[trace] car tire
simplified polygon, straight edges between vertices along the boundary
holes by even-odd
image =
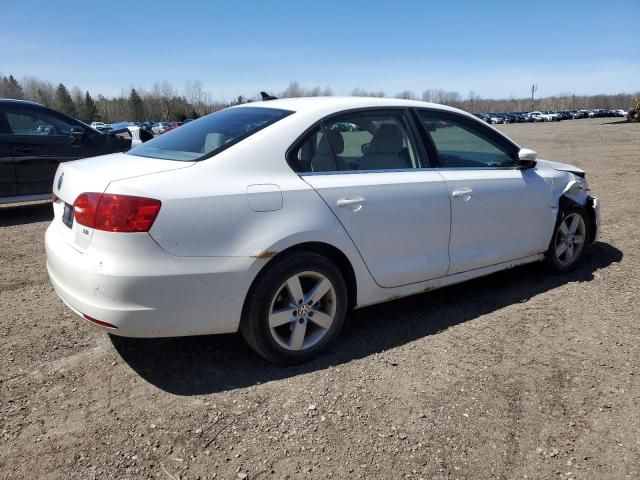
[[[323,256],[312,252],[296,252],[273,260],[273,265],[268,265],[255,281],[247,297],[240,325],[240,332],[248,344],[261,356],[274,363],[289,365],[302,363],[311,359],[323,351],[335,340],[341,329],[347,312],[348,300],[347,286],[342,274],[335,264]]]
[[[585,207],[573,202],[568,202],[565,206],[561,206],[559,211],[558,216],[549,247],[545,255],[545,259],[547,267],[552,273],[567,273],[574,270],[579,264],[589,243],[590,227],[590,217]]]

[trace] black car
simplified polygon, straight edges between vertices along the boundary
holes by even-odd
[[[153,122],[145,121],[146,122],[141,122],[136,125],[139,126],[139,127],[149,132],[153,131],[152,130]]]
[[[59,163],[89,157],[130,150],[131,139],[119,137],[112,133],[102,133],[75,119],[38,104],[27,101],[0,99],[0,203],[46,199],[51,195],[54,176]]]

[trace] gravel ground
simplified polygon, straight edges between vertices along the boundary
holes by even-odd
[[[341,338],[325,357],[300,367],[284,368],[264,363],[236,335],[159,340],[133,340],[107,336],[71,313],[54,294],[46,276],[43,235],[51,216],[49,204],[0,208],[0,429],[0,475],[4,478],[166,478],[333,478],[516,479],[580,478],[599,479],[640,478],[639,338],[640,248],[640,126],[604,118],[547,124],[506,125],[499,127],[521,144],[538,150],[544,158],[574,163],[587,170],[593,192],[604,202],[601,241],[590,249],[580,270],[565,276],[548,276],[539,265],[531,265],[438,291],[354,312]]]

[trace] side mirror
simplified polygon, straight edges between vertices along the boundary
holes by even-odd
[[[72,126],[70,132],[70,136],[77,140],[78,140],[82,139],[85,135],[85,131],[82,127],[78,126]]]
[[[361,145],[361,151],[363,155],[367,153],[368,149],[369,149],[370,143],[366,143]]]
[[[524,148],[519,150],[518,154],[517,167],[521,169],[526,169],[535,167],[537,159],[537,152],[533,150]]]

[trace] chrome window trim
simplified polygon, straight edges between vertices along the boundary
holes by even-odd
[[[437,169],[430,167],[419,167],[421,168],[392,169],[361,170],[328,171],[320,172],[299,172],[298,175],[302,177],[303,176],[330,175],[340,175],[345,174],[350,175],[354,174],[377,173],[394,173],[428,171],[434,171]]]

